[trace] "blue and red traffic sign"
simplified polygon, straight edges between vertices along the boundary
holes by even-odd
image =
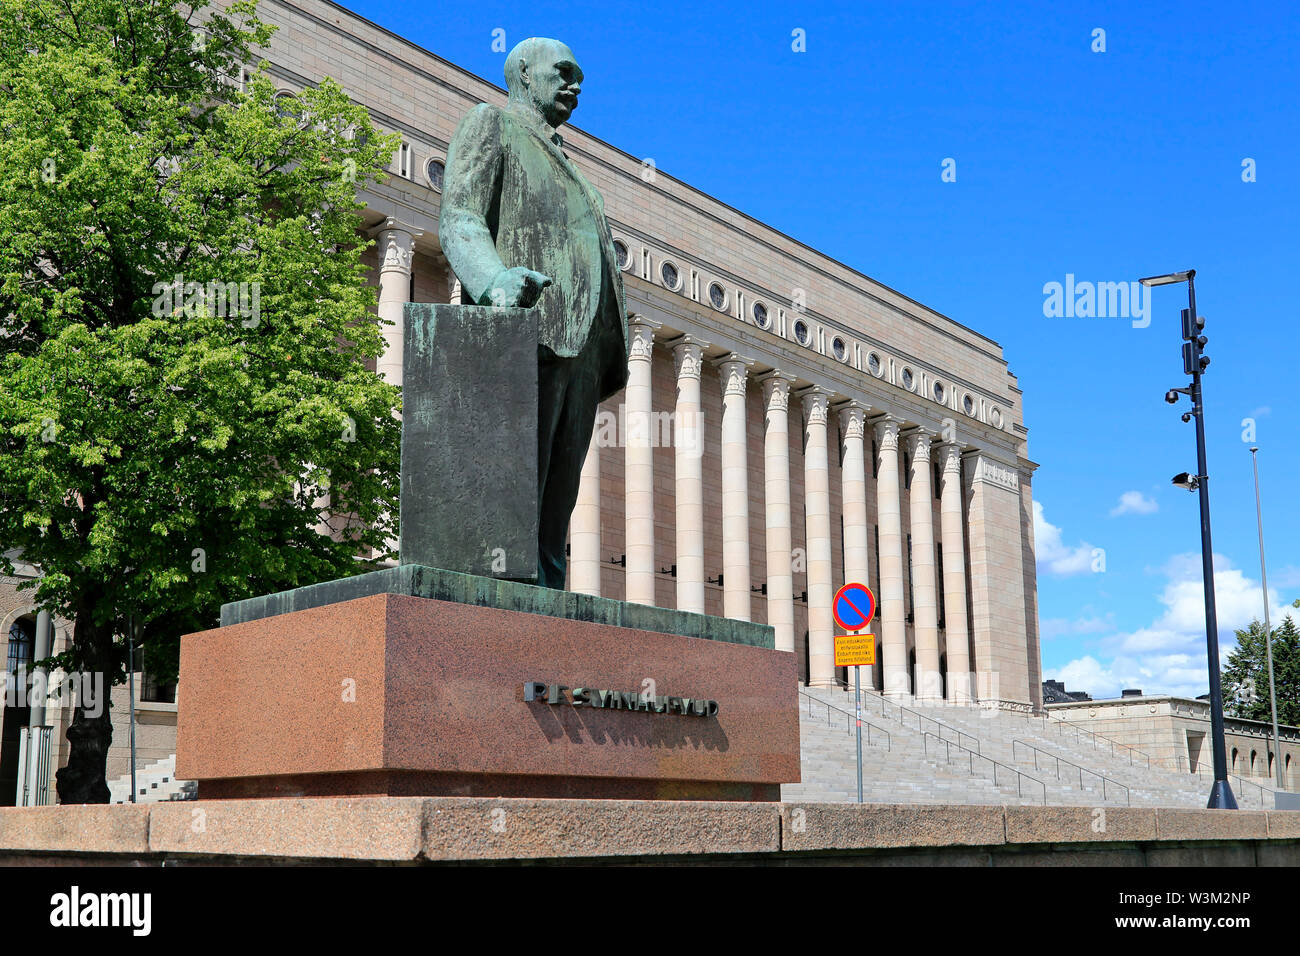
[[[848,631],[860,630],[868,626],[876,612],[876,598],[867,585],[855,582],[846,584],[838,590],[833,601],[833,615],[837,624]]]

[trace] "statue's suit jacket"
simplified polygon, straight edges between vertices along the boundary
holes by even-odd
[[[492,281],[505,268],[526,267],[554,279],[538,300],[540,342],[562,358],[579,356],[598,321],[619,330],[620,340],[596,358],[602,400],[625,387],[628,375],[628,335],[623,285],[602,198],[555,144],[507,109],[481,103],[463,117],[448,150],[439,227],[441,247],[470,302],[492,305]],[[602,280],[606,275],[615,293],[604,303],[606,314],[596,315],[601,305]]]

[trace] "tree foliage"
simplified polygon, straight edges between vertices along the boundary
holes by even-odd
[[[1222,675],[1225,711],[1229,716],[1272,723],[1267,654],[1263,625],[1255,620],[1246,630],[1236,630],[1238,647],[1229,653]],[[1289,614],[1272,631],[1272,651],[1279,723],[1300,727],[1300,631]]]
[[[330,79],[294,98],[279,98],[262,68],[238,79],[273,33],[247,1],[222,12],[160,0],[0,0],[0,552],[0,570],[10,574],[15,554],[42,569],[34,601],[74,622],[74,641],[58,665],[124,679],[126,622],[133,621],[151,671],[174,674],[178,635],[215,625],[221,603],[368,570],[358,554],[379,553],[395,535],[399,457],[398,392],[365,368],[383,349],[357,231],[358,188],[379,178],[397,143],[372,129],[367,112]],[[59,776],[64,801],[106,800],[102,763],[112,732],[106,716],[96,725],[77,711],[68,781]],[[335,535],[319,533],[326,493],[333,522]]]

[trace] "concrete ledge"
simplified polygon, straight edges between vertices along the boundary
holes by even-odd
[[[149,824],[152,808],[149,804],[81,805],[14,808],[0,808],[0,852],[20,850],[117,854],[141,854],[149,852]]]
[[[1004,808],[999,806],[898,805],[876,804],[791,804],[781,804],[782,849],[793,851],[913,847],[962,846],[987,846],[1006,843]]]
[[[154,804],[150,817],[148,841],[150,851],[165,854],[390,861],[415,861],[421,853],[425,799],[391,797],[387,798],[329,798],[186,801]]]
[[[1268,815],[1265,811],[1190,809],[1158,808],[1157,813],[1157,837],[1161,840],[1197,840],[1260,839],[1268,837]]]
[[[430,860],[523,859],[758,853],[775,853],[781,850],[780,818],[773,804],[728,802],[519,799],[433,798],[426,801],[425,857]]]
[[[328,861],[377,864],[535,861],[817,863],[1007,866],[1044,865],[1300,865],[1300,813],[1127,808],[963,806],[440,797],[378,797],[205,800],[154,804],[0,809],[0,864],[127,862],[154,866],[169,861],[211,863]]]
[[[1103,807],[1029,807],[1014,806],[1005,808],[1007,842],[1016,844],[1120,842],[1157,840],[1157,810],[1153,808]]]

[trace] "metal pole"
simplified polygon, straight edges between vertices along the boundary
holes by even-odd
[[[860,688],[860,666],[854,666],[855,701],[856,725],[857,767],[857,788],[858,802],[863,803],[863,768],[862,745],[862,722]]]
[[[135,695],[134,688],[134,653],[133,646],[134,630],[133,615],[128,620],[128,649],[129,711],[130,768],[131,786],[131,803],[137,802],[136,760],[136,746],[134,700]]]
[[[1227,777],[1227,768],[1217,626],[1208,488],[1208,474],[1201,381],[1200,346],[1193,337],[1194,353],[1191,393],[1196,432],[1199,504],[1200,512],[1204,595],[1207,636],[1207,656],[1214,755],[1215,780],[1207,804],[1208,808],[1237,809],[1237,804]],[[1189,310],[1192,322],[1197,320],[1193,269],[1188,277]]]
[[[1271,631],[1262,522],[1262,510],[1260,500],[1257,459],[1258,447],[1251,447],[1251,451],[1254,476],[1261,569],[1264,610],[1264,625],[1266,644],[1274,749],[1275,776],[1278,788],[1283,790],[1282,754],[1278,724],[1273,659],[1271,644]]]

